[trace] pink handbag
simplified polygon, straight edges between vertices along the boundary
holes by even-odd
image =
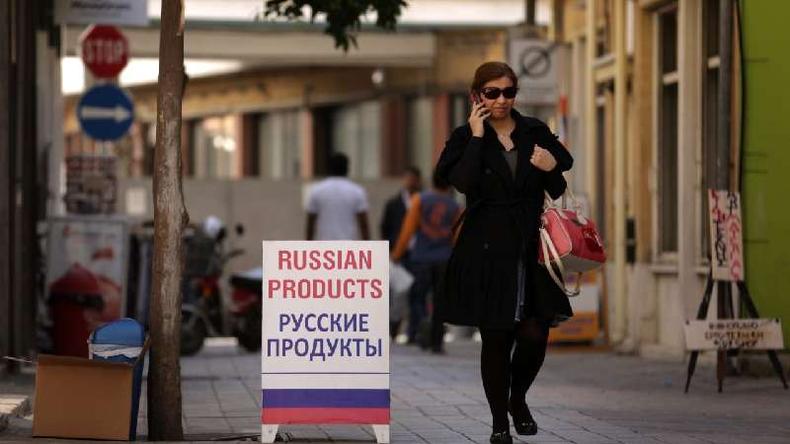
[[[606,262],[604,247],[594,222],[581,214],[580,208],[577,203],[574,209],[561,208],[549,203],[542,214],[542,223],[539,231],[540,235],[541,247],[538,252],[538,260],[540,264],[544,265],[555,283],[569,296],[577,296],[580,292],[580,278],[581,273],[599,268]],[[568,289],[564,280],[564,274],[573,272],[578,273],[575,289]]]

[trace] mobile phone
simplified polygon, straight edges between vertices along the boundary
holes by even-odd
[[[470,100],[473,104],[477,104],[481,103],[481,101],[479,95],[475,93],[471,92],[470,92],[469,96]]]

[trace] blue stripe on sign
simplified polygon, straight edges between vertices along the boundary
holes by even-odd
[[[388,408],[390,404],[390,391],[386,389],[264,389],[262,397],[262,408],[308,407],[347,408]]]

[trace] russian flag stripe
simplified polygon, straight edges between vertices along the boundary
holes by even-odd
[[[261,415],[261,424],[390,424],[390,408],[263,408]]]
[[[262,408],[390,408],[390,391],[386,389],[263,389],[262,394]]]

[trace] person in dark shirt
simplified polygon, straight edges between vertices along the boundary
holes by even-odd
[[[421,172],[418,168],[411,166],[404,171],[402,179],[402,188],[386,202],[380,225],[382,239],[389,241],[389,248],[391,252],[395,247],[408,206],[413,195],[421,190],[422,186]],[[399,332],[402,321],[402,315],[406,304],[401,304],[393,298],[390,317],[390,336],[394,340]],[[408,271],[412,272],[408,255],[407,253],[403,259],[403,265]]]
[[[418,329],[426,314],[426,296],[432,290],[433,298],[430,333],[425,345],[436,353],[443,353],[444,330],[441,305],[444,276],[444,269],[452,251],[453,239],[453,227],[461,213],[460,207],[454,199],[448,182],[434,173],[433,180],[433,188],[428,191],[415,194],[410,203],[396,246],[391,255],[392,261],[399,261],[405,254],[413,238],[413,245],[410,251],[410,260],[415,279],[409,294],[410,312],[408,331],[410,341],[415,341]]]

